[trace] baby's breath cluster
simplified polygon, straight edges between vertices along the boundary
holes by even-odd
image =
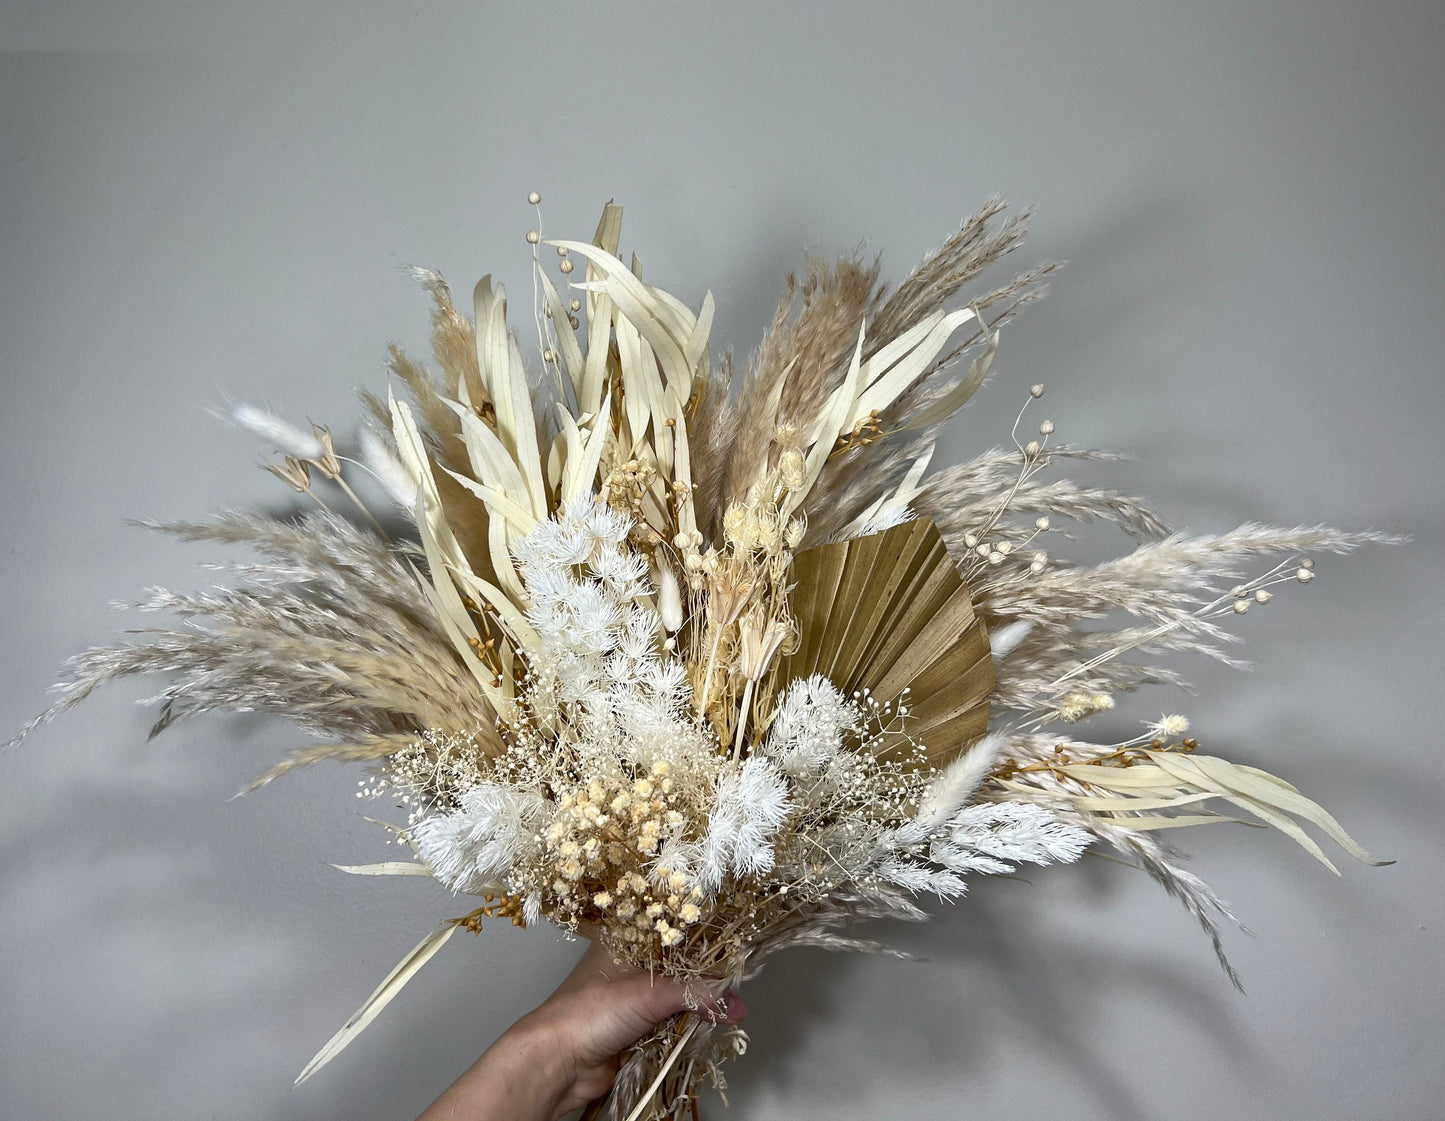
[[[358,798],[381,798],[393,792],[400,805],[409,811],[408,825],[413,825],[428,813],[456,809],[465,793],[492,777],[494,769],[476,736],[426,730],[387,759],[383,768],[369,775],[359,783]]]
[[[629,781],[621,777],[606,781],[597,777],[575,793],[564,794],[557,803],[557,813],[545,833],[544,873],[553,877],[544,887],[545,907],[557,921],[575,928],[579,923],[601,928],[628,945],[652,941],[667,949],[683,941],[683,928],[699,922],[704,891],[683,870],[670,867],[657,856],[667,839],[681,837],[688,820],[666,761],[657,761],[644,776]]]

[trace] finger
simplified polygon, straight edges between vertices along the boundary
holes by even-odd
[[[558,996],[579,990],[600,981],[613,982],[638,974],[639,970],[628,964],[615,961],[609,951],[599,943],[591,943],[572,970],[555,991]]]
[[[668,979],[641,974],[618,982],[615,987],[627,991],[624,998],[635,1012],[651,1024],[656,1024],[683,1010],[688,1006],[687,991],[684,985]]]
[[[599,981],[562,998],[562,1016],[578,1045],[579,1053],[587,1061],[617,1053],[652,1032],[658,1024],[687,1007],[686,991],[679,983],[659,978],[654,980],[643,974],[610,983]]]
[[[702,1002],[698,1013],[713,1023],[733,1024],[741,1021],[747,1014],[747,1005],[737,993],[729,990],[707,996]]]

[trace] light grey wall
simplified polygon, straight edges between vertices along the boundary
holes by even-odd
[[[1207,744],[1293,778],[1395,867],[1331,876],[1279,836],[1226,828],[1186,838],[1201,871],[1257,931],[1228,941],[1251,993],[1235,996],[1184,914],[1139,875],[1099,860],[1021,882],[986,882],[930,928],[896,933],[930,961],[782,957],[750,991],[754,1048],[732,1071],[736,1118],[1421,1119],[1440,1116],[1442,1024],[1441,465],[1445,12],[1438,3],[437,4],[8,0],[0,8],[0,469],[3,486],[0,726],[26,720],[63,657],[123,625],[105,606],[148,582],[192,586],[207,555],[122,524],[280,500],[248,441],[204,414],[226,391],[347,429],[354,385],[380,386],[386,341],[422,342],[426,310],[396,265],[424,262],[466,286],[485,270],[526,287],[525,192],[541,189],[549,231],[587,235],[609,196],[628,206],[624,232],[655,280],[694,302],[710,286],[720,307],[713,339],[747,353],[803,249],[835,252],[866,236],[899,275],[993,190],[1038,208],[1034,236],[1019,260],[1069,258],[1051,296],[1007,334],[996,380],[945,449],[955,459],[1000,441],[1028,383],[1044,380],[1061,439],[1137,452],[1143,462],[1098,477],[1152,495],[1177,526],[1214,531],[1248,518],[1413,532],[1412,545],[1319,564],[1320,579],[1245,619],[1253,676],[1193,666],[1201,696],[1143,695],[1119,710],[1117,726],[1183,708]],[[226,798],[298,738],[284,725],[239,718],[180,728],[147,746],[139,686],[109,691],[0,762],[0,1115],[12,1118],[409,1118],[563,973],[577,950],[550,932],[498,929],[451,945],[350,1053],[301,1090],[289,1088],[295,1071],[424,930],[462,906],[432,884],[349,879],[324,864],[385,858],[382,834],[358,818],[351,772],[325,767],[236,802]]]

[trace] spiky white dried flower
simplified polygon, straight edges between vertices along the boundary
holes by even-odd
[[[846,738],[859,732],[863,723],[862,713],[857,705],[844,697],[826,676],[815,674],[807,678],[792,681],[783,694],[766,741],[760,751],[789,776],[800,778],[820,772],[844,747]]]
[[[702,841],[698,882],[706,892],[715,892],[728,876],[747,876],[765,873],[773,867],[775,857],[771,841],[792,808],[787,782],[766,758],[754,755],[742,763],[741,767],[724,775],[718,782],[716,800],[708,817],[707,831]]]
[[[1046,807],[1026,802],[986,802],[963,809],[950,822],[944,837],[930,848],[930,857],[949,869],[959,872],[1008,872],[1011,865],[1023,863],[1069,863],[1077,860],[1093,839],[1087,831],[1074,823],[1063,819]]]
[[[538,794],[485,781],[464,792],[459,810],[427,817],[411,828],[410,835],[419,855],[437,878],[455,891],[475,893],[486,890],[499,891],[515,865],[535,853],[538,833],[550,815],[550,803]]]

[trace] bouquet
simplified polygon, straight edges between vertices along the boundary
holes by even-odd
[[[441,920],[301,1073],[304,1079],[336,1056],[458,930],[480,931],[484,920],[559,924],[636,966],[695,985],[700,1000],[631,1050],[610,1095],[587,1115],[619,1121],[697,1116],[699,1093],[746,1037],[709,1017],[703,995],[753,976],[770,954],[794,946],[879,950],[857,930],[866,919],[924,919],[921,897],[960,898],[970,877],[1075,860],[1090,846],[1110,847],[1144,870],[1199,919],[1229,976],[1218,928],[1231,914],[1159,837],[1166,830],[1247,816],[1282,831],[1333,870],[1307,823],[1358,859],[1373,862],[1326,811],[1281,778],[1201,751],[1184,715],[1164,715],[1122,742],[1093,742],[1080,726],[1128,690],[1182,681],[1161,659],[1185,651],[1233,663],[1230,625],[1316,573],[1311,555],[1389,540],[1379,533],[1249,524],[1216,536],[1173,534],[1141,500],[1068,480],[1068,465],[1122,457],[1055,442],[1053,422],[1029,416],[1045,388],[1029,388],[1008,444],[930,474],[938,432],[986,381],[1006,323],[1041,291],[1048,265],[965,295],[970,283],[1020,244],[1027,222],[992,199],[891,291],[863,256],[808,261],[743,370],[710,351],[711,293],[695,311],[618,256],[622,210],[609,202],[591,241],[550,241],[530,230],[536,353],[509,329],[506,290],[484,277],[463,311],[439,274],[416,270],[432,302],[433,370],[393,347],[386,396],[365,393],[360,461],[338,454],[328,427],[303,430],[249,405],[230,412],[278,451],[265,467],[316,505],[293,519],[229,511],[203,523],[147,523],[184,539],[251,547],[263,559],[233,566],[233,585],[188,595],[156,588],[133,606],[184,620],[75,657],[44,722],[117,676],[167,673],[153,732],[213,709],[280,713],[317,737],[256,781],[329,758],[366,766],[360,797],[394,802],[405,817],[385,824],[411,858],[343,869],[361,875],[427,875],[473,900],[467,915]],[[1069,523],[1107,521],[1134,541],[1119,558],[1086,566],[1059,555]],[[369,510],[351,484],[363,475],[397,510]]]

